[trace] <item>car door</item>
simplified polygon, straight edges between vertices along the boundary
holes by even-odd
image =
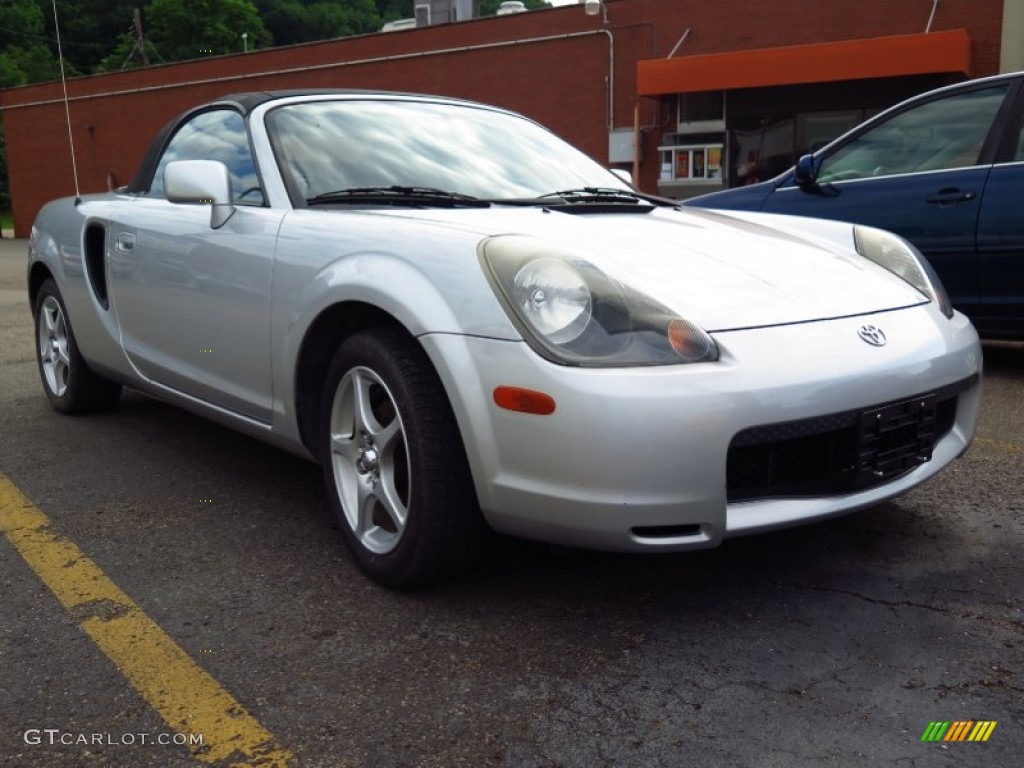
[[[147,193],[140,195],[112,225],[111,296],[120,326],[124,351],[141,374],[158,384],[246,416],[270,423],[272,408],[271,358],[269,346],[269,296],[275,240],[283,213],[265,206],[243,116],[230,109],[214,109],[191,116],[176,130],[163,151]],[[231,174],[235,213],[218,229],[211,227],[211,206],[172,204],[163,197],[163,170],[169,162],[186,159],[204,159],[224,161]]]
[[[894,231],[911,241],[925,254],[941,277],[955,306],[969,314],[977,312],[980,293],[976,235],[981,202],[990,173],[996,120],[1004,113],[1011,82],[1005,81],[942,94],[912,104],[865,125],[864,129],[822,150],[816,158],[815,184],[800,186],[793,181],[785,182],[766,199],[763,210],[851,221]]]
[[[1000,145],[1000,153],[990,175],[981,203],[978,228],[978,255],[980,275],[980,303],[976,323],[982,332],[994,336],[1011,336],[1019,338],[1024,331],[1024,194],[1024,87],[1017,95],[1014,117],[1008,124],[1006,135]]]

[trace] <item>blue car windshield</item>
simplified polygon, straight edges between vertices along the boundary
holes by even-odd
[[[296,103],[275,108],[268,113],[267,125],[280,167],[296,203],[341,190],[399,187],[433,189],[490,200],[533,198],[560,190],[590,187],[628,191],[628,187],[614,175],[546,129],[525,118],[481,106],[404,100],[335,100]]]

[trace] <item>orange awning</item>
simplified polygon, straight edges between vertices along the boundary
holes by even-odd
[[[638,62],[637,94],[641,96],[822,82],[937,73],[969,73],[970,39],[965,29],[938,32],[892,36],[711,54],[681,55],[671,59],[642,60]]]

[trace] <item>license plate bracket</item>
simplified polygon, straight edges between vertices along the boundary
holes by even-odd
[[[876,485],[907,472],[931,460],[936,438],[936,399],[934,395],[927,395],[866,411],[861,414],[859,424],[857,470],[855,482],[860,487]]]

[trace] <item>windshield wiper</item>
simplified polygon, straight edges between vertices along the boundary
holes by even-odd
[[[340,204],[382,204],[389,205],[490,207],[490,202],[469,195],[428,187],[392,185],[392,186],[349,188],[318,194],[306,200],[307,205]]]
[[[548,198],[560,198],[567,203],[614,203],[631,202],[636,203],[642,201],[659,206],[669,206],[676,207],[679,202],[626,189],[607,187],[582,187],[551,192],[538,196],[536,200],[544,200]]]

